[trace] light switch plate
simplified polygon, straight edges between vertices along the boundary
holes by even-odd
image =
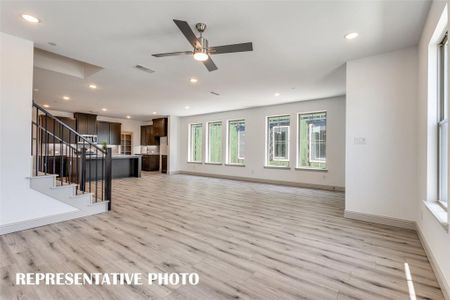
[[[354,137],[354,144],[357,145],[366,145],[367,141],[366,143],[366,138],[364,137]]]

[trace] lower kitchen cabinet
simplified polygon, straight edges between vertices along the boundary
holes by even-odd
[[[142,155],[142,170],[145,171],[159,171],[160,160],[160,156],[158,155]]]
[[[167,173],[167,155],[162,155],[161,158],[161,173]]]

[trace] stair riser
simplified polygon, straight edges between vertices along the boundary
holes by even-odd
[[[49,195],[59,200],[64,200],[74,196],[75,194],[75,187],[71,186],[69,187],[57,187],[59,186],[51,188],[48,191],[48,195]]]
[[[31,178],[30,182],[31,188],[43,193],[51,188],[55,186],[56,182],[55,181],[55,177],[51,177],[44,176],[40,177],[35,177]]]

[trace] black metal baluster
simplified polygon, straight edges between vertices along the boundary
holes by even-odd
[[[40,131],[39,127],[37,126],[36,127],[36,138],[35,142],[36,154],[35,152],[36,158],[36,166],[35,175],[38,176],[39,162],[39,146],[40,140],[39,135]],[[39,122],[38,115],[39,112],[36,106],[36,121],[35,119],[36,124],[39,125]]]
[[[91,173],[92,165],[92,147],[90,143],[89,145],[89,159],[90,157],[89,162],[89,194],[92,190],[91,187],[92,177]]]
[[[107,147],[106,151],[105,170],[105,199],[109,201],[108,206],[108,210],[111,210],[112,206],[112,178],[112,149]]]
[[[53,137],[53,170],[52,174],[56,174],[56,159],[55,154],[56,152],[55,137]],[[56,130],[56,122],[54,118],[53,120],[53,128],[55,132]]]
[[[104,172],[105,170],[104,165],[105,159],[105,155],[106,154],[102,153],[102,158],[101,160],[102,164],[102,168],[101,172],[102,176],[101,186],[102,192],[101,197],[103,202],[105,200],[104,195]]]
[[[60,175],[61,187],[64,183],[64,152],[62,139],[60,139],[60,171]],[[61,126],[62,128],[62,125]]]
[[[49,141],[48,124],[48,117],[46,112],[45,117],[45,131],[46,135],[45,144],[45,175],[47,175],[48,171],[48,145]]]
[[[71,141],[71,132],[69,129],[68,136],[69,153],[69,183],[72,183],[73,181],[72,176],[72,172],[73,154],[73,150],[70,143]],[[64,135],[63,136],[64,138]]]
[[[81,168],[80,173],[81,171],[80,178],[81,176],[80,185],[80,190],[84,193],[86,190],[86,150],[84,146],[85,146],[85,142],[83,139],[83,145],[81,151]]]
[[[97,202],[98,192],[98,150],[96,147],[95,154],[96,152],[95,163],[95,194],[95,202]]]

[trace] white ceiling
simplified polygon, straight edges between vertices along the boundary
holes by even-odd
[[[53,109],[69,111],[99,112],[103,106],[109,109],[104,115],[123,117],[128,114],[139,120],[151,119],[153,111],[166,115],[189,115],[333,96],[345,94],[345,61],[414,45],[418,42],[421,29],[430,5],[430,1],[246,1],[200,1],[165,2],[135,1],[77,1],[1,1],[1,31],[32,40],[39,48],[105,68],[87,79],[83,79],[35,68],[35,98],[39,104],[48,103]],[[219,69],[209,73],[205,67],[188,56],[161,58],[152,58],[151,53],[191,50],[190,45],[173,22],[174,18],[188,21],[193,27],[196,22],[205,22],[209,27],[204,35],[209,39],[210,46],[253,41],[254,52],[218,55],[213,58]],[[43,21],[38,24],[30,24],[21,19],[22,12],[34,15]],[[150,74],[134,69],[135,64],[142,64],[157,72]],[[344,39],[344,35],[354,31],[360,34],[359,38],[351,41]],[[93,82],[100,88],[94,91],[86,87]],[[190,77],[197,77],[200,81],[194,85],[189,82]],[[63,95],[71,96],[71,101],[61,100]],[[209,91],[219,92],[221,96],[213,96]],[[281,93],[278,98],[273,95],[277,92]],[[57,44],[50,47],[49,42]]]

